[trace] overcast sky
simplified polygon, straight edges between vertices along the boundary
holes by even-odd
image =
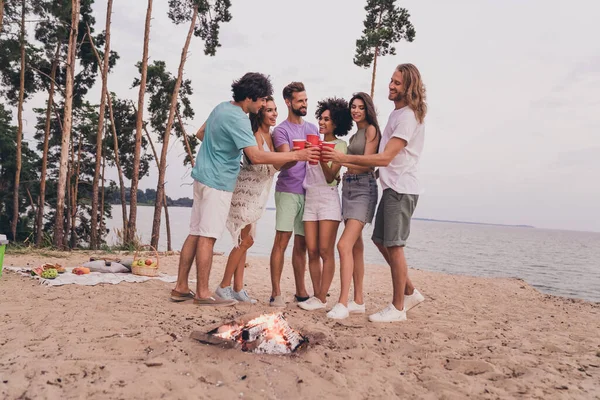
[[[375,98],[382,127],[394,105],[387,98],[387,84],[397,63],[412,62],[419,68],[427,87],[429,111],[426,121],[426,143],[420,170],[425,190],[416,212],[416,217],[530,225],[547,228],[600,231],[600,39],[600,5],[593,1],[503,0],[439,1],[398,1],[409,10],[416,32],[415,42],[398,44],[397,55],[379,59]],[[287,115],[280,90],[292,80],[305,82],[309,99],[309,121],[315,122],[314,110],[317,100],[330,96],[350,97],[356,91],[369,91],[371,72],[353,65],[355,41],[362,34],[365,0],[292,1],[286,0],[232,0],[232,21],[222,26],[220,40],[222,44],[215,57],[204,56],[202,40],[193,37],[184,77],[193,80],[192,104],[197,116],[187,129],[194,133],[217,103],[230,99],[230,83],[250,70],[271,75],[282,122]],[[141,60],[146,0],[115,0],[112,21],[112,48],[121,55],[115,70],[109,77],[109,88],[123,98],[137,99],[137,89],[130,89],[136,71],[135,63]],[[165,60],[170,71],[175,75],[188,26],[175,26],[167,17],[167,1],[154,1],[149,60]],[[192,197],[190,170],[182,166],[183,146],[171,139],[167,177],[167,194],[171,197]],[[107,1],[99,0],[95,5],[98,32],[103,30]],[[141,180],[140,188],[155,188],[157,176],[153,168],[151,176]],[[100,84],[90,94],[89,101],[98,102]],[[44,99],[36,99],[24,106],[27,110]],[[33,124],[26,126],[26,135],[32,134]]]

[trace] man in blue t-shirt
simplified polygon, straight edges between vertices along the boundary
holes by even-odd
[[[195,165],[192,171],[194,197],[190,222],[190,232],[183,245],[180,256],[177,285],[171,293],[171,300],[178,301],[193,299],[195,304],[205,306],[227,306],[235,304],[235,300],[223,299],[211,293],[208,288],[214,244],[224,231],[232,197],[240,167],[242,149],[253,164],[263,164],[286,163],[298,161],[318,160],[320,154],[319,150],[314,148],[285,153],[273,153],[261,151],[257,145],[247,113],[256,113],[266,104],[266,97],[272,95],[273,90],[269,78],[259,73],[248,73],[232,84],[233,101],[224,102],[215,107],[196,135],[203,142],[197,155]],[[190,268],[195,257],[197,268],[197,290],[195,295],[188,287]]]

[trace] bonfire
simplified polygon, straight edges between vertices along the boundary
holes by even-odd
[[[232,347],[241,348],[242,351],[267,354],[290,354],[301,348],[303,344],[307,343],[308,339],[290,327],[282,313],[275,313],[273,314],[264,314],[250,319],[244,318],[221,325],[211,330],[207,333],[197,332],[192,333],[192,338],[204,343],[213,344],[221,344],[227,347]]]

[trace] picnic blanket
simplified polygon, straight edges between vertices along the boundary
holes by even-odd
[[[4,271],[10,271],[39,280],[41,285],[54,286],[58,286],[71,284],[75,284],[89,286],[93,286],[99,284],[117,284],[123,282],[128,282],[135,283],[144,282],[153,279],[157,279],[169,283],[176,282],[177,277],[161,273],[158,277],[149,277],[136,275],[129,273],[107,273],[93,272],[83,275],[78,275],[71,273],[73,268],[65,268],[67,272],[60,274],[54,279],[45,279],[38,276],[32,276],[30,272],[32,268],[28,268],[9,266],[5,266]]]

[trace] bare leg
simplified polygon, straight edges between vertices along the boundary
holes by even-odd
[[[319,297],[320,293],[322,272],[321,260],[319,254],[319,221],[304,221],[305,239],[306,246],[308,253],[308,259],[309,271],[313,287],[315,297]]]
[[[231,285],[231,281],[237,268],[239,264],[241,259],[245,258],[245,255],[248,247],[245,246],[246,236],[247,238],[251,226],[249,225],[242,230],[240,236],[242,240],[238,247],[234,247],[231,251],[229,255],[223,277],[219,287],[223,288],[227,287]]]
[[[192,264],[196,255],[196,249],[199,237],[199,236],[188,235],[181,250],[179,263],[178,276],[176,286],[174,290],[180,293],[189,293],[190,289],[188,284],[189,276]]]
[[[387,248],[382,245],[382,244],[374,242],[381,253],[390,267],[392,267],[392,265],[390,253],[390,249],[393,249],[391,248]],[[404,291],[404,295],[412,295],[414,291],[414,286],[408,276],[406,278],[406,285]],[[406,263],[406,261],[404,258],[404,262]],[[402,254],[404,254],[403,251]]]
[[[292,259],[292,263],[294,271],[294,275],[296,288],[296,295],[299,297],[307,297],[308,295],[305,284],[306,260],[307,256],[306,255],[306,246],[305,237],[300,235],[295,235],[294,240]]]
[[[211,297],[212,294],[209,289],[209,278],[212,265],[214,245],[217,239],[200,236],[199,237],[196,249],[197,284],[197,292],[196,294],[198,298],[206,298]]]
[[[321,284],[318,297],[323,303],[326,303],[327,299],[326,297],[331,285],[335,272],[335,242],[339,225],[339,221],[326,220],[322,221],[319,221],[319,253],[320,257],[323,261],[323,270],[321,278]]]
[[[408,270],[403,247],[395,246],[388,248],[388,252],[391,262],[391,270],[393,286],[393,300],[392,302],[397,310],[402,310],[404,306],[404,292],[405,292],[408,274]]]
[[[292,232],[275,231],[276,233],[270,259],[270,267],[272,287],[272,297],[281,295],[281,291],[280,284],[284,261],[284,254],[292,234]]]
[[[352,253],[353,251],[354,269],[353,273],[354,293],[354,302],[361,305],[364,304],[364,259],[364,246],[363,242],[362,235],[360,235],[353,248]]]
[[[347,307],[348,305],[350,287],[355,266],[355,261],[353,257],[353,248],[360,237],[363,227],[362,223],[354,219],[350,219],[346,221],[344,230],[337,245],[340,258],[340,274],[341,288],[339,302]]]
[[[243,279],[245,270],[246,258],[246,254],[248,253],[244,253],[244,254],[240,261],[236,270],[235,269],[234,280],[233,289],[235,292],[239,292],[243,289],[244,285]]]

